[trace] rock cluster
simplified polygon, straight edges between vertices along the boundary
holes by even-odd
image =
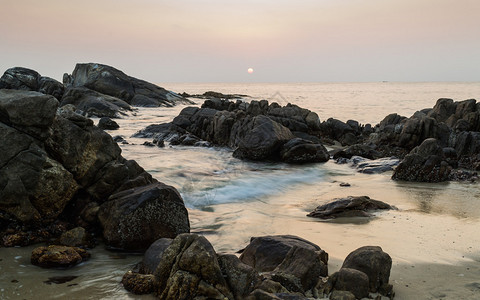
[[[91,231],[99,232],[112,247],[133,250],[145,249],[154,241],[161,237],[175,237],[178,233],[189,232],[188,214],[176,189],[157,182],[134,161],[123,158],[119,147],[108,134],[94,125],[92,120],[78,114],[69,106],[58,108],[59,103],[55,97],[36,92],[2,89],[0,93],[0,136],[2,136],[0,165],[0,232],[3,244],[11,246],[22,245],[57,236],[71,228],[80,226]],[[38,237],[30,237],[28,232],[38,232]],[[69,225],[58,226],[62,220]]]
[[[205,101],[201,108],[193,107],[186,107],[171,123],[156,125],[151,125],[135,134],[136,137],[153,138],[153,143],[169,142],[173,144],[190,145],[206,145],[200,141],[206,141],[211,145],[225,146],[235,149],[234,156],[241,159],[282,161],[292,163],[324,162],[329,159],[329,154],[318,138],[312,135],[320,129],[320,121],[317,115],[310,111],[291,104],[282,107],[276,103],[269,104],[266,100],[259,101],[243,102],[239,100],[235,102],[217,99],[211,99]]]
[[[347,257],[340,271],[328,277],[328,254],[315,244],[296,236],[272,236],[254,237],[243,251],[240,257],[232,254],[218,254],[203,236],[192,234],[180,234],[174,240],[162,239],[154,243],[146,253],[139,272],[128,271],[122,279],[123,286],[130,291],[139,294],[154,293],[161,299],[300,299],[328,297],[337,300],[339,294],[352,294],[354,299],[368,297],[370,292],[378,293],[392,297],[392,286],[388,283],[392,261],[389,256],[378,247],[369,246],[357,249]]]

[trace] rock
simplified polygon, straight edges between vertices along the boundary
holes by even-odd
[[[232,254],[222,254],[218,256],[219,264],[229,287],[235,299],[243,299],[253,291],[254,287],[258,285],[261,281],[261,278],[257,271],[251,267],[241,262],[238,257]]]
[[[314,251],[319,251],[321,258],[321,260],[326,266],[328,262],[328,254],[319,248],[320,247],[308,241],[296,236],[288,235],[280,235],[276,236],[252,237],[250,243],[243,251],[239,259],[244,263],[256,269],[257,271],[262,272],[273,271],[285,258],[291,249],[295,246],[299,248],[305,248]]]
[[[100,206],[99,219],[103,229],[103,235],[106,243],[111,247],[127,250],[145,250],[155,241],[160,238],[175,238],[178,234],[190,232],[190,227],[188,217],[188,213],[185,207],[182,199],[177,190],[172,187],[157,182],[144,186],[134,188],[113,194],[108,200]]]
[[[70,104],[74,105],[83,115],[90,116],[116,118],[126,114],[126,112],[133,110],[129,104],[121,99],[111,96],[102,94],[84,87],[71,87],[66,90],[61,100],[60,105],[63,106]]]
[[[179,234],[165,251],[162,259],[155,273],[155,278],[157,282],[157,293],[159,298],[164,299],[232,299],[234,298],[228,287],[227,283],[222,273],[216,254],[211,245],[204,237],[193,234]]]
[[[154,275],[148,274],[143,274],[135,273],[131,271],[127,271],[122,278],[121,282],[125,289],[130,292],[138,295],[154,293],[155,289],[155,280]]]
[[[80,248],[54,245],[51,245],[47,247],[39,247],[35,248],[32,252],[31,259],[31,263],[38,266],[46,268],[64,268],[73,266],[86,260],[91,256],[87,251]]]
[[[116,122],[111,119],[107,117],[101,117],[99,121],[97,126],[101,129],[106,130],[115,130],[119,128],[119,126]]]
[[[364,246],[350,253],[345,260],[341,268],[348,268],[360,271],[366,274],[369,279],[369,288],[370,292],[376,292],[385,285],[388,285],[392,261],[389,255],[383,251],[379,246]]]
[[[280,154],[280,160],[289,163],[299,163],[324,162],[328,161],[330,157],[327,150],[323,145],[319,144],[315,144],[312,142],[298,138],[294,138],[289,141],[283,145]]]
[[[63,233],[60,238],[56,241],[56,244],[65,246],[74,247],[81,247],[92,248],[94,245],[92,238],[86,231],[83,227],[77,227],[75,228]]]
[[[443,160],[443,151],[436,140],[432,138],[431,139],[427,139],[419,146],[413,149],[399,164],[394,171],[391,179],[398,180],[428,182],[439,182],[448,180],[452,167],[447,162]]]
[[[348,291],[355,295],[355,299],[367,298],[369,295],[369,277],[364,273],[360,271],[355,269],[346,268],[342,268],[331,276],[334,283],[334,290],[344,291]]]
[[[330,117],[327,121],[321,124],[321,130],[323,134],[328,136],[333,139],[338,141],[343,144],[352,145],[357,143],[357,139],[354,134],[354,130],[347,124],[339,120]]]
[[[283,145],[294,137],[289,129],[271,120],[270,118],[261,115],[253,118],[248,129],[244,137],[240,142],[238,147],[235,151],[233,155],[237,158],[256,160],[275,159]]]
[[[356,299],[354,294],[348,291],[346,291],[334,290],[330,296],[329,300],[354,300]]]
[[[53,124],[58,103],[54,97],[38,93],[12,90],[0,90],[0,135],[3,141],[0,145],[0,167],[0,184],[3,188],[0,192],[0,210],[9,214],[21,222],[30,223],[48,223],[53,221],[63,210],[76,192],[78,187],[72,176],[63,166],[53,159],[43,148],[43,142],[50,134],[49,127]],[[32,110],[32,105],[38,109]]]
[[[152,274],[154,273],[162,258],[164,252],[172,242],[174,240],[170,238],[160,238],[153,243],[149,246],[144,255],[142,262],[141,273],[148,274]]]
[[[373,160],[366,159],[362,157],[357,156],[353,156],[351,160],[352,167],[356,168],[360,173],[371,174],[378,174],[390,171],[393,171],[396,166],[400,163],[400,159],[393,157],[389,157],[381,158]]]
[[[289,251],[283,261],[276,267],[272,273],[272,279],[280,283],[290,291],[303,293],[315,287],[321,276],[323,277],[328,276],[328,266],[321,260],[325,258],[325,254],[324,250],[314,251],[311,249],[295,246],[293,246]]]
[[[147,82],[127,75],[121,71],[110,66],[93,63],[77,64],[71,76],[65,76],[65,84],[69,87],[85,87],[103,94],[118,98],[133,106],[148,106],[152,107],[165,106],[173,106],[179,103],[192,104],[191,101],[177,94]]]
[[[328,203],[317,207],[314,211],[311,212],[306,216],[319,218],[324,219],[332,219],[342,217],[372,217],[371,211],[383,209],[393,209],[395,208],[386,203],[377,200],[371,199],[367,196],[349,196],[344,198],[337,198],[332,201]]]
[[[29,91],[34,91],[53,96],[58,99],[61,99],[64,92],[64,88],[63,84],[51,78],[47,77],[43,77],[37,72],[33,70],[26,68],[18,67],[7,69],[0,79],[0,89],[9,89]]]
[[[343,150],[339,151],[334,154],[333,158],[336,159],[341,157],[350,159],[354,156],[358,156],[363,157],[369,159],[376,159],[382,157],[381,153],[373,149],[371,145],[361,144],[356,144],[351,146],[350,146]]]

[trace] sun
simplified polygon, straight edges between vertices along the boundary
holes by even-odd
[[[252,74],[254,72],[253,68],[248,68],[247,72],[250,74]]]

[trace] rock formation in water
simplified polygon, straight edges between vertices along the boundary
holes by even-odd
[[[395,209],[395,208],[384,202],[372,199],[367,196],[348,196],[348,197],[336,199],[326,204],[318,206],[306,216],[324,219],[331,219],[343,217],[371,217],[373,212],[379,210],[386,210]]]
[[[161,299],[298,299],[325,298],[336,299],[337,294],[352,294],[354,300],[370,296],[370,292],[392,297],[393,293],[389,280],[390,271],[392,264],[391,258],[380,247],[370,246],[359,248],[348,255],[340,271],[328,277],[328,254],[315,244],[296,236],[287,235],[254,237],[243,251],[241,257],[231,254],[218,254],[205,237],[192,234],[181,234],[172,240],[160,239],[148,249],[138,271],[129,271],[124,275],[122,282],[125,288],[133,293],[142,294],[154,293]]]
[[[235,102],[217,99],[205,100],[201,108],[193,107],[186,107],[171,123],[156,125],[151,125],[135,134],[136,137],[142,137],[153,138],[154,143],[167,142],[184,145],[206,145],[200,141],[206,141],[212,145],[225,146],[235,149],[233,156],[241,159],[258,160],[273,160],[293,163],[326,162],[329,158],[327,151],[318,138],[313,135],[320,129],[320,121],[317,115],[310,111],[291,104],[282,107],[276,103],[270,104],[265,100],[246,103],[239,100]]]
[[[63,84],[51,78],[42,76],[34,70],[18,67],[8,69],[0,79],[0,89],[10,89],[35,91],[54,96],[60,102],[60,106],[71,104],[75,106],[79,113],[89,116],[106,117],[114,118],[126,113],[136,106],[143,106],[156,107],[163,106],[170,107],[179,103],[188,104],[193,104],[193,102],[175,93],[148,82],[130,76],[111,66],[93,63],[76,64],[72,75],[64,74]]]
[[[92,120],[78,114],[69,106],[58,108],[59,103],[55,97],[36,92],[2,89],[0,93],[0,154],[0,237],[3,244],[9,246],[24,245],[54,237],[71,228],[79,226],[93,232],[100,232],[109,246],[129,250],[143,250],[160,237],[174,238],[178,233],[189,232],[188,213],[179,194],[174,188],[157,182],[134,161],[123,158],[119,147],[108,134],[94,125]]]

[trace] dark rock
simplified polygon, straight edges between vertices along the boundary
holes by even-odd
[[[342,217],[370,217],[372,216],[371,212],[376,210],[385,209],[393,209],[395,208],[386,203],[377,200],[371,199],[367,196],[347,196],[349,197],[335,199],[331,202],[317,207],[314,211],[311,212],[306,216],[319,218],[324,219],[332,219]]]
[[[143,274],[135,273],[131,271],[127,271],[122,278],[121,282],[125,289],[130,292],[138,295],[154,293],[155,289],[155,280],[154,275],[148,274]]]
[[[346,268],[342,268],[331,276],[334,283],[334,290],[347,291],[351,292],[355,297],[357,299],[365,298],[368,297],[370,288],[369,287],[369,277],[364,273],[360,271],[355,269]]]
[[[452,168],[443,158],[443,151],[436,139],[430,138],[432,139],[427,139],[419,146],[413,149],[400,163],[396,168],[391,179],[398,180],[428,182],[439,182],[447,180],[452,169]]]
[[[238,257],[232,254],[223,254],[218,256],[219,264],[224,275],[226,279],[228,285],[235,299],[243,299],[253,291],[254,287],[258,285],[261,281],[261,278],[257,271],[251,267],[241,262]]]
[[[232,299],[234,298],[228,287],[227,283],[223,275],[215,252],[212,246],[204,237],[193,234],[179,234],[165,251],[162,259],[155,273],[155,278],[157,282],[157,293],[159,298],[164,299]]]
[[[341,151],[336,152],[333,156],[334,160],[341,157],[350,159],[354,156],[358,156],[363,157],[369,159],[376,159],[382,157],[381,153],[374,149],[373,149],[371,145],[360,144],[357,144],[350,146],[345,149]]]
[[[323,134],[327,135],[331,138],[338,141],[343,144],[352,145],[357,143],[357,139],[354,133],[354,129],[347,124],[339,120],[330,117],[327,121],[321,124],[321,129]]]
[[[107,244],[112,247],[128,250],[145,250],[156,240],[163,237],[170,238],[175,238],[178,234],[189,232],[190,229],[188,217],[188,213],[178,192],[172,187],[157,182],[145,186],[134,188],[113,194],[105,203],[101,205],[99,213],[99,219],[103,229],[104,238]]]
[[[285,258],[291,249],[295,246],[299,248],[304,248],[319,252],[321,256],[321,260],[326,266],[328,262],[328,254],[319,248],[320,247],[308,241],[296,236],[288,235],[280,235],[276,236],[252,237],[250,243],[243,251],[239,259],[244,263],[256,269],[257,271],[262,272],[273,271]]]
[[[153,274],[158,266],[162,258],[164,252],[172,242],[172,238],[160,238],[150,245],[146,251],[143,258],[141,272],[147,274]]]
[[[97,126],[102,129],[105,130],[115,130],[119,128],[119,126],[116,122],[111,119],[107,117],[101,117],[99,121]]]
[[[315,251],[311,249],[295,246],[293,246],[287,254],[284,259],[273,271],[272,279],[279,282],[290,291],[303,293],[315,287],[321,276],[323,277],[328,276],[328,269],[326,264],[321,260],[325,258],[325,253],[323,250]]]
[[[126,114],[126,112],[132,110],[131,106],[123,100],[112,96],[106,95],[84,87],[71,87],[66,90],[61,100],[60,106],[64,106],[70,104],[74,105],[81,113],[87,116],[105,117],[116,118]]]
[[[350,187],[351,185],[350,184],[346,182],[343,182],[339,184],[341,187]]]
[[[249,300],[282,300],[274,294],[260,289],[256,289],[247,297],[244,299]]]
[[[334,290],[330,296],[329,299],[332,300],[354,300],[356,299],[354,294],[348,291]]]
[[[179,103],[187,103],[192,104],[191,101],[177,94],[147,82],[127,75],[121,71],[110,66],[92,63],[85,64],[77,64],[71,76],[64,76],[67,86],[78,87],[85,87],[103,94],[115,97],[121,99],[129,104],[133,106],[149,106],[153,107],[164,106],[173,106]]]
[[[47,77],[43,77],[37,72],[33,70],[25,68],[19,67],[7,69],[0,79],[0,89],[11,89],[29,91],[34,91],[53,96],[58,99],[61,99],[64,92],[64,88],[63,84],[51,78]]]
[[[80,248],[54,245],[46,247],[39,247],[35,248],[32,252],[31,259],[31,263],[38,266],[46,268],[64,268],[73,266],[86,260],[91,256],[86,250]]]
[[[145,141],[142,145],[149,147],[153,147],[156,145],[154,143],[147,141]]]
[[[289,129],[271,120],[270,118],[261,115],[253,118],[247,131],[234,153],[234,157],[238,158],[256,160],[274,159],[283,145],[294,137]]]
[[[74,247],[79,247],[92,248],[94,245],[92,238],[86,231],[84,228],[80,227],[76,227],[76,228],[70,230],[62,234],[60,238],[55,242],[56,244],[65,246]]]
[[[369,287],[370,292],[377,292],[383,285],[388,285],[392,261],[389,255],[383,251],[379,246],[365,246],[360,248],[359,248],[348,255],[341,268],[348,268],[360,271],[366,274],[369,279]]]
[[[329,156],[328,152],[324,146],[320,144],[315,144],[312,142],[298,138],[294,138],[289,141],[282,146],[280,153],[280,157],[282,161],[289,163],[298,163],[325,162],[329,160]]]

